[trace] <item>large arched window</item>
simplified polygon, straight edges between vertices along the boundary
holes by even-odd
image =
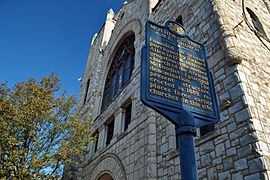
[[[114,96],[121,92],[123,87],[129,82],[134,65],[134,56],[135,50],[134,45],[135,37],[134,32],[126,37],[118,49],[115,55],[112,63],[108,72],[106,81],[104,89],[103,99],[102,106],[102,110],[110,103]]]

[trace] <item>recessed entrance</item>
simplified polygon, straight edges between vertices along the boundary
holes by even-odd
[[[107,173],[103,174],[101,177],[100,176],[98,180],[114,180],[110,174]]]

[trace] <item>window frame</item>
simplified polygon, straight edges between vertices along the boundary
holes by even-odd
[[[107,127],[106,140],[105,145],[108,146],[112,140],[114,135],[114,127],[115,129],[114,125],[115,119],[113,116],[112,119],[111,117],[109,121],[106,125]]]
[[[99,136],[99,131],[97,131],[92,135],[97,137],[96,138],[96,139],[94,143],[93,153],[96,153],[98,149],[98,145],[99,141],[98,142]]]
[[[124,118],[124,130],[125,132],[128,128],[128,127],[132,120],[132,102],[131,102],[127,105],[126,105],[124,109],[125,109],[124,113],[125,111]],[[129,116],[129,119],[127,119],[127,116]]]
[[[115,96],[117,96],[130,81],[134,67],[135,55],[135,48],[134,44],[135,40],[135,35],[133,32],[128,34],[120,44],[119,48],[117,48],[116,54],[115,54],[107,75],[104,87],[102,104],[101,107],[101,111],[102,111],[111,103]],[[121,82],[119,82],[119,73],[122,73],[121,78]]]

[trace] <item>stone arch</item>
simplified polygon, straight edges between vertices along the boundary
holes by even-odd
[[[136,56],[138,49],[136,49],[137,46],[135,45],[137,37],[141,34],[142,30],[142,24],[140,20],[138,19],[134,19],[130,21],[125,25],[124,25],[122,29],[114,29],[115,34],[114,32],[111,36],[111,38],[109,41],[105,50],[104,49],[104,53],[103,57],[105,57],[103,60],[103,65],[101,70],[102,74],[101,80],[100,78],[99,91],[102,98],[104,92],[103,92],[106,81],[107,75],[114,58],[115,55],[119,47],[126,37],[132,33],[134,33],[135,37],[134,48],[135,46],[134,68],[135,70],[136,62]],[[101,108],[101,104],[103,103],[100,103],[99,111]]]
[[[126,175],[126,173],[123,165],[120,159],[116,154],[112,153],[108,153],[101,157],[99,159],[94,165],[90,172],[89,176],[90,177],[86,179],[93,180],[100,180],[100,178],[107,174],[108,178],[110,175],[113,179],[114,180],[127,180]]]
[[[109,171],[103,171],[105,172],[101,172],[100,175],[95,179],[100,180],[114,180],[114,179]]]
[[[109,48],[107,49],[106,50],[105,57],[111,57],[108,59],[109,60],[105,62],[107,67],[106,66],[107,71],[111,62],[112,60],[112,59],[116,52],[115,52],[121,43],[128,34],[133,32],[135,35],[135,42],[136,40],[136,39],[142,31],[142,24],[140,20],[138,19],[134,19],[130,21],[125,25],[124,25],[122,29],[118,30],[116,29],[113,31],[117,31],[116,33],[112,35],[110,40],[107,46]]]

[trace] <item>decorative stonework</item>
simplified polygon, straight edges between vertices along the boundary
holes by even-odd
[[[109,174],[115,179],[169,179],[173,180],[180,179],[180,172],[174,125],[157,113],[143,105],[140,100],[140,74],[141,50],[145,42],[144,24],[149,18],[156,23],[163,24],[168,20],[175,20],[178,16],[182,16],[183,24],[189,36],[196,41],[205,44],[209,67],[213,75],[216,93],[220,110],[221,122],[215,125],[215,130],[206,136],[196,138],[198,173],[199,179],[203,180],[212,179],[270,179],[270,74],[269,52],[256,35],[252,32],[244,21],[243,14],[242,0],[227,1],[221,0],[177,0],[173,1],[157,0],[136,0],[125,3],[117,14],[109,14],[102,29],[94,39],[91,47],[81,93],[81,103],[84,98],[86,82],[91,77],[88,96],[86,105],[80,105],[84,116],[93,115],[95,129],[100,131],[99,148],[95,154],[88,153],[82,167],[81,178],[87,180],[95,180],[105,173]],[[129,83],[113,100],[105,110],[101,113],[101,104],[106,76],[115,53],[127,33],[132,31],[135,35],[135,61],[133,73]],[[123,116],[118,110],[130,99],[132,100],[132,119],[126,131],[116,130],[117,132],[108,146],[104,145],[106,134],[106,122],[110,116],[116,116],[118,120],[114,127],[120,127],[118,124]],[[270,18],[269,5],[268,0],[245,0],[245,6],[253,10],[261,21],[267,36],[270,37],[270,27],[268,22]],[[270,43],[263,41],[270,48]]]
[[[108,153],[98,159],[98,160],[94,165],[92,169],[89,174],[90,175],[84,178],[88,179],[87,178],[91,180],[98,180],[102,175],[107,173],[111,175],[115,180],[127,180],[126,178],[126,174],[125,170],[121,161],[117,155],[112,153]]]

